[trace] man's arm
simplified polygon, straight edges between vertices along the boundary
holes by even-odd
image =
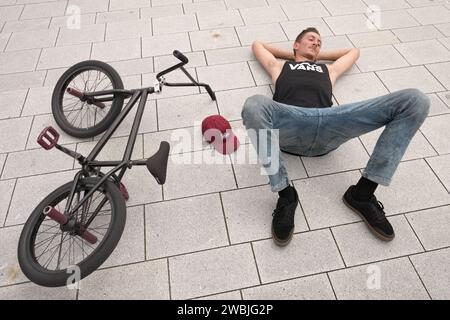
[[[276,59],[278,58],[285,59],[286,54],[285,50],[278,49],[273,46],[258,41],[254,41],[252,45],[252,50],[255,56],[258,61],[264,68],[269,74],[271,76],[274,83],[278,77],[282,67],[281,63]]]
[[[330,78],[333,84],[335,83],[337,79],[353,66],[358,59],[360,55],[360,50],[356,48],[350,49],[343,49],[328,51],[319,54],[318,60],[324,60],[335,61],[329,66]]]
[[[259,43],[276,58],[278,59],[289,60],[294,60],[295,58],[293,52],[294,51],[289,51],[275,47],[275,46],[270,44],[257,41],[255,41],[254,44],[257,43]]]
[[[317,60],[326,61],[335,61],[342,57],[351,51],[353,49],[334,49],[336,50],[321,51],[318,55]]]

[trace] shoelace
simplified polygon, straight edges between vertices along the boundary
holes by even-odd
[[[284,207],[288,205],[288,203],[282,203],[279,207],[275,208],[272,214],[272,218],[273,217],[278,214],[282,212],[281,211],[285,208]]]
[[[277,208],[273,211],[272,216],[273,217],[279,213],[281,212],[281,210],[283,207],[279,208]]]
[[[371,199],[371,203],[376,207],[376,210],[372,210],[372,212],[374,212],[376,220],[379,222],[383,221],[385,218],[384,206],[381,201],[376,200],[376,202],[372,200]]]

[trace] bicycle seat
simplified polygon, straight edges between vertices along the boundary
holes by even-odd
[[[162,141],[158,150],[154,155],[147,159],[146,164],[147,168],[152,175],[157,180],[158,184],[164,184],[166,179],[167,166],[170,146],[167,141]]]

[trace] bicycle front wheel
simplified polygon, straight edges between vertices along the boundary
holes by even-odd
[[[43,213],[45,209],[51,207],[62,213],[67,203],[73,182],[69,182],[58,188],[46,197],[34,210],[25,224],[20,237],[18,248],[18,256],[19,264],[23,272],[30,280],[39,285],[49,287],[55,287],[68,285],[77,267],[79,270],[80,280],[94,271],[110,256],[120,239],[125,225],[126,217],[126,208],[124,199],[116,185],[112,182],[107,180],[101,187],[94,192],[80,208],[69,222],[62,226],[62,225]],[[100,178],[82,178],[77,185],[71,209],[95,186]],[[85,230],[96,239],[95,244],[86,240],[81,236],[79,230]]]
[[[121,78],[114,68],[104,62],[93,60],[87,60],[79,63],[71,67],[61,76],[56,85],[52,97],[52,112],[59,127],[64,131],[70,135],[79,138],[89,138],[99,134],[106,130],[113,122],[120,112],[124,102],[124,98],[119,96],[115,96],[112,101],[97,103],[89,103],[80,98],[86,92],[92,92],[124,88]]]

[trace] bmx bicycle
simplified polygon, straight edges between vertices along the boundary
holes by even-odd
[[[165,184],[170,145],[167,141],[162,141],[158,151],[148,159],[130,160],[145,107],[148,95],[161,92],[164,86],[172,87],[193,86],[204,87],[212,99],[216,100],[215,94],[207,84],[197,82],[184,67],[188,62],[188,58],[176,49],[173,53],[181,62],[157,74],[154,86],[130,90],[125,90],[119,74],[109,65],[101,61],[91,60],[81,62],[69,68],[59,79],[53,92],[52,101],[52,112],[57,123],[62,130],[74,137],[83,138],[93,137],[106,131],[87,157],[58,144],[59,133],[53,128],[48,126],[39,135],[37,141],[45,150],[56,148],[77,160],[81,166],[73,180],[59,187],[42,200],[33,211],[24,225],[19,241],[18,250],[18,260],[23,273],[33,282],[41,286],[54,287],[67,285],[74,270],[74,266],[78,267],[80,280],[96,270],[111,254],[121,238],[126,223],[126,207],[125,202],[129,196],[126,188],[121,181],[127,169],[137,166],[145,165],[158,184]],[[136,103],[138,106],[123,157],[116,161],[100,161],[94,160]],[[179,69],[190,79],[191,83],[167,83],[163,75]],[[110,167],[109,171],[104,172],[100,169]],[[130,99],[122,110],[126,98]]]

